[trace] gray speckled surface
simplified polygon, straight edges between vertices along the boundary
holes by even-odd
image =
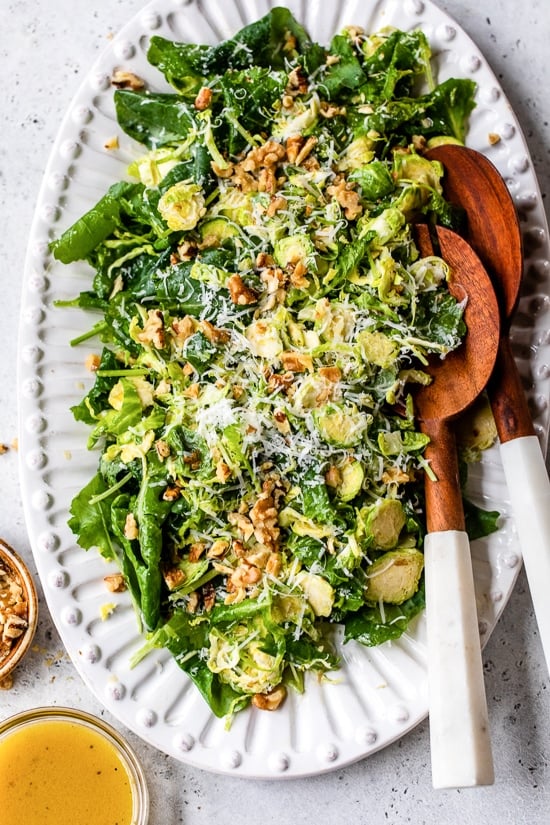
[[[253,825],[357,822],[361,825],[400,823],[452,825],[493,821],[502,825],[550,823],[550,684],[539,644],[525,577],[521,574],[509,603],[484,653],[485,671],[496,766],[496,784],[490,788],[434,792],[431,787],[427,723],[367,760],[323,777],[275,783],[227,778],[192,769],[154,750],[132,734],[127,734],[145,767],[151,796],[151,825],[248,822]],[[0,266],[3,304],[2,327],[3,357],[0,361],[0,441],[9,444],[17,437],[16,355],[21,273],[34,204],[47,158],[61,118],[84,75],[111,34],[143,7],[141,0],[96,0],[92,5],[78,0],[0,0],[0,52],[2,129],[0,133]],[[547,56],[550,31],[550,5],[544,0],[533,0],[526,9],[511,0],[440,0],[439,5],[456,19],[481,48],[499,78],[522,125],[544,195],[550,191],[550,98],[547,91]],[[44,604],[34,648],[17,673],[13,690],[0,693],[0,718],[38,704],[72,704],[110,719],[85,687],[63,649]],[[0,534],[32,563],[18,487],[16,449],[0,456]]]

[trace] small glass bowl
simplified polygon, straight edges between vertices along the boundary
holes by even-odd
[[[8,577],[15,579],[22,588],[27,607],[27,626],[21,636],[14,640],[7,657],[0,658],[0,683],[6,680],[9,675],[27,652],[31,644],[35,634],[38,618],[38,599],[33,579],[26,565],[17,553],[6,543],[0,538],[0,567],[7,571]]]
[[[149,795],[144,773],[135,753],[124,739],[111,725],[89,713],[74,708],[52,706],[54,707],[40,707],[21,712],[0,722],[0,749],[9,736],[23,731],[31,725],[65,722],[84,727],[101,736],[113,749],[125,768],[130,782],[132,798],[132,817],[128,825],[147,825],[149,818]],[[65,776],[67,789],[71,788],[71,776]]]

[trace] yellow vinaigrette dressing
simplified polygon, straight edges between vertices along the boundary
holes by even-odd
[[[133,825],[133,781],[121,756],[114,745],[100,733],[85,725],[66,719],[34,720],[0,738],[0,822],[4,825],[102,825]]]

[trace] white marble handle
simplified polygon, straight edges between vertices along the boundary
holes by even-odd
[[[494,776],[482,664],[480,641],[469,541],[466,532],[450,531],[428,533],[425,542],[425,568],[431,756],[432,764],[432,779],[434,788],[462,787],[493,784]]]
[[[538,438],[535,435],[520,437],[501,444],[500,450],[507,484],[520,542],[526,572],[539,631],[548,669],[550,673],[550,483],[546,466]]]

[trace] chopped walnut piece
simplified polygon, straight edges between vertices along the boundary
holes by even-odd
[[[419,153],[421,153],[425,151],[427,143],[425,136],[421,135],[413,135],[412,140],[412,144],[415,150]]]
[[[86,357],[85,364],[86,369],[93,372],[98,370],[101,362],[101,357],[95,353],[91,353]]]
[[[230,339],[230,333],[228,330],[215,327],[213,324],[206,320],[199,321],[199,328],[203,335],[210,341],[215,344],[222,343],[227,343]]]
[[[205,542],[195,542],[190,546],[189,553],[189,562],[197,562],[205,551],[207,546]]]
[[[290,284],[297,289],[306,289],[309,285],[309,280],[305,276],[307,272],[307,268],[304,262],[299,260],[290,272]]]
[[[222,558],[227,552],[229,548],[229,541],[222,539],[218,539],[212,543],[206,554],[208,558]]]
[[[19,638],[24,632],[27,629],[28,625],[26,618],[19,616],[12,612],[6,619],[4,623],[2,636],[5,641],[9,639],[13,640]]]
[[[183,584],[186,578],[184,571],[178,567],[174,566],[164,571],[163,576],[164,580],[170,591],[171,591]]]
[[[170,454],[170,447],[168,443],[160,439],[155,442],[155,449],[159,458],[161,459],[161,461],[168,457]]]
[[[255,263],[256,268],[261,269],[265,267],[271,267],[275,264],[274,257],[263,251],[258,254],[256,258]]]
[[[260,146],[253,148],[239,166],[246,172],[255,172],[262,168],[274,166],[285,158],[286,154],[286,148],[281,144],[273,140],[269,140]]]
[[[274,577],[278,577],[281,571],[282,565],[282,560],[280,552],[271,552],[266,564],[265,570],[267,574]]]
[[[231,468],[222,460],[217,463],[216,468],[216,478],[218,482],[224,483],[230,479],[232,474]]]
[[[131,72],[120,69],[114,71],[113,75],[111,77],[111,81],[112,85],[120,89],[124,89],[139,90],[143,88],[145,84],[143,79]]]
[[[308,82],[300,67],[297,67],[289,73],[287,86],[285,92],[291,96],[295,96],[308,93]]]
[[[172,384],[166,379],[162,378],[159,382],[154,390],[153,394],[155,398],[162,397],[163,395],[167,395],[171,393],[172,388]]]
[[[331,367],[321,367],[318,372],[320,376],[332,383],[336,383],[342,379],[342,373],[340,368],[336,366]]]
[[[194,591],[189,594],[186,607],[187,612],[194,614],[197,610],[199,606],[199,595],[197,591]]]
[[[320,105],[320,113],[324,118],[329,119],[333,118],[337,116],[344,116],[346,113],[346,108],[343,106],[338,106],[332,103],[322,101]]]
[[[167,486],[163,492],[162,499],[169,502],[177,500],[181,494],[181,489],[176,485],[171,486]]]
[[[126,583],[124,577],[120,572],[115,574],[111,574],[104,577],[104,582],[107,590],[112,593],[124,592],[126,589]]]
[[[267,547],[256,543],[246,555],[246,559],[248,563],[262,570],[265,569],[271,555],[273,555],[272,551]]]
[[[192,260],[195,256],[198,250],[197,246],[191,241],[183,241],[177,248],[177,253],[179,261],[186,262]]]
[[[202,594],[204,609],[208,612],[213,609],[216,599],[216,591],[215,586],[210,582],[205,583],[201,590]]]
[[[236,526],[245,541],[249,540],[253,534],[254,530],[254,527],[250,519],[244,513],[230,513],[228,516],[229,523]]]
[[[298,166],[302,164],[311,153],[313,149],[317,142],[317,138],[314,136],[309,136],[303,145],[300,149],[296,157],[295,162]]]
[[[286,148],[287,158],[290,163],[294,164],[299,153],[304,143],[304,137],[300,134],[288,136],[286,143]]]
[[[8,452],[9,451],[9,447],[5,444],[4,443],[0,443],[0,455],[2,455]]]
[[[255,694],[252,699],[252,704],[259,709],[262,710],[272,711],[278,709],[286,697],[286,689],[284,685],[279,685],[268,692]]]
[[[304,169],[309,172],[316,172],[321,168],[321,164],[315,156],[309,156],[303,163],[302,165]],[[311,205],[307,204],[304,211],[307,217],[311,214]]]
[[[281,353],[280,358],[283,364],[284,369],[293,372],[301,372],[313,370],[313,360],[311,354],[302,353],[290,350]]]
[[[285,197],[281,195],[273,196],[267,208],[266,213],[267,217],[272,217],[279,211],[287,207],[288,203]]]
[[[177,343],[182,344],[195,333],[197,325],[195,319],[187,315],[180,319],[175,319],[172,323],[172,330]]]
[[[327,194],[335,198],[339,204],[343,207],[345,216],[349,220],[353,220],[359,216],[363,210],[358,193],[349,187],[343,179],[339,183],[327,187]]]
[[[139,535],[139,531],[138,527],[137,522],[133,513],[129,512],[126,517],[124,528],[124,535],[128,540],[132,540],[137,539]]]
[[[162,349],[165,345],[165,341],[164,318],[162,313],[159,309],[148,310],[148,316],[144,326],[142,332],[138,333],[137,337],[140,342],[147,344],[151,344],[157,349]]]
[[[285,283],[287,277],[281,268],[274,266],[267,266],[260,271],[260,279],[266,286],[268,294],[275,294]]]
[[[258,191],[273,194],[277,188],[277,183],[274,170],[267,167],[260,170],[258,180]]]
[[[104,144],[104,148],[109,151],[114,150],[119,148],[119,143],[118,136],[115,135],[107,139]]]
[[[233,588],[230,589],[231,582],[228,582],[228,594],[223,602],[227,605],[240,603],[246,598],[247,592],[245,587]]]
[[[292,395],[294,389],[293,385],[295,380],[295,376],[293,372],[288,371],[283,374],[275,373],[268,371],[265,376],[267,381],[267,390],[269,393],[281,390],[288,395]]]
[[[285,435],[289,434],[291,430],[290,424],[288,418],[283,410],[278,409],[274,411],[273,417],[276,429],[282,434]]]
[[[386,470],[382,475],[381,480],[386,484],[395,484],[406,483],[410,481],[411,477],[409,474],[397,467],[391,467]]]
[[[258,295],[256,291],[245,284],[241,276],[237,274],[234,274],[228,279],[227,284],[232,302],[239,306],[243,306],[257,303],[258,299]]]
[[[202,462],[202,457],[200,451],[194,449],[190,454],[183,457],[183,462],[187,465],[193,470],[195,470],[199,468]]]
[[[13,686],[13,677],[11,673],[7,675],[2,679],[0,679],[0,690],[10,690]],[[0,655],[0,662],[2,657]]]
[[[186,389],[182,391],[182,395],[186,398],[198,398],[200,394],[200,383],[191,383]]]
[[[339,468],[333,465],[331,465],[326,472],[324,477],[326,485],[332,488],[337,488],[341,484],[342,480],[342,474]]]
[[[246,556],[247,550],[243,542],[236,539],[232,540],[232,550],[236,557],[239,558]]]
[[[501,141],[501,136],[497,133],[489,133],[488,136],[488,140],[490,145],[495,145]]]
[[[254,528],[254,535],[257,541],[265,545],[271,549],[276,549],[280,534],[280,530],[278,526],[278,512],[271,492],[263,491],[260,495],[248,514]]]
[[[208,87],[202,87],[199,91],[196,97],[194,102],[194,106],[197,110],[202,111],[208,108],[211,104],[213,95],[212,90]]]
[[[233,184],[245,193],[250,192],[256,192],[258,188],[258,184],[256,178],[251,174],[245,171],[240,164],[234,168],[234,172],[231,178]]]
[[[262,571],[257,567],[248,563],[244,558],[239,564],[230,577],[228,584],[235,589],[250,587],[259,582],[262,577]]]

